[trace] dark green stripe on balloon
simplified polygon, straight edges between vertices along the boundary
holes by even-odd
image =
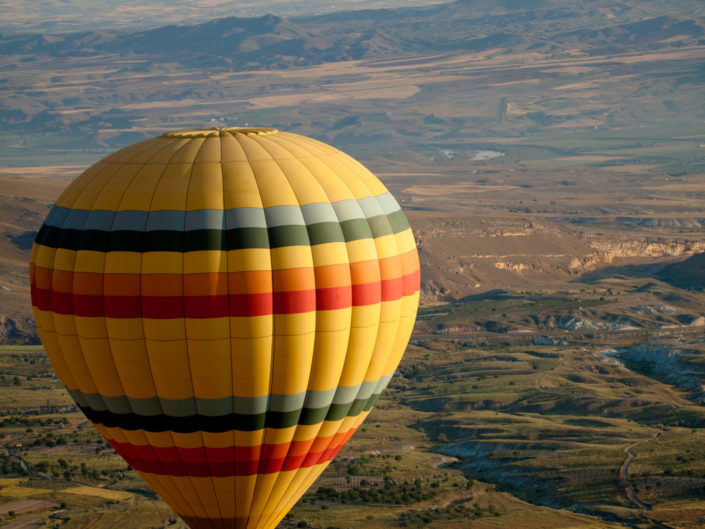
[[[118,414],[107,411],[96,411],[89,407],[78,406],[93,423],[101,424],[106,427],[116,427],[126,430],[143,430],[151,432],[161,432],[170,431],[180,433],[190,433],[202,431],[213,433],[220,433],[234,430],[245,431],[255,431],[264,428],[281,429],[299,425],[316,425],[326,420],[335,421],[354,416],[371,409],[377,401],[379,394],[374,394],[366,399],[357,399],[351,403],[319,408],[307,408],[286,412],[269,411],[264,413],[250,415],[233,413],[219,416],[192,415],[183,417],[160,415],[149,416],[132,413]]]
[[[76,251],[85,250],[104,252],[122,251],[127,252],[182,252],[216,250],[223,251],[256,248],[277,248],[289,246],[305,246],[339,242],[349,242],[362,239],[375,238],[402,232],[410,227],[403,214],[400,210],[388,216],[383,215],[366,219],[355,219],[338,224],[326,222],[308,225],[291,225],[266,228],[249,227],[226,230],[204,229],[185,231],[160,230],[148,231],[117,230],[113,231],[66,229],[43,225],[34,242],[44,246]]]

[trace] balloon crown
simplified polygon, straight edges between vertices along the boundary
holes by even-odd
[[[278,133],[279,132],[276,128],[256,127],[214,127],[209,129],[195,129],[172,131],[162,134],[162,138],[191,138],[238,135],[252,135],[259,136]]]

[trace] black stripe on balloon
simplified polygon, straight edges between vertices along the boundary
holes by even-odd
[[[146,231],[124,230],[113,231],[68,229],[45,225],[39,230],[35,242],[44,246],[76,251],[85,250],[104,252],[124,251],[129,252],[161,251],[168,252],[182,252],[216,250],[234,250],[256,248],[276,248],[290,246],[306,246],[337,242],[347,242],[369,238],[376,238],[402,232],[410,227],[403,213],[401,209],[389,215],[382,215],[366,219],[353,219],[339,223],[327,222],[308,225],[289,225],[266,228],[260,227],[235,228],[230,230],[208,229],[183,231],[163,230]]]
[[[218,416],[193,415],[183,417],[162,415],[148,416],[139,415],[134,413],[118,414],[108,411],[98,411],[88,407],[78,406],[88,419],[95,423],[108,427],[116,427],[126,430],[143,430],[156,433],[169,431],[179,433],[207,432],[212,433],[220,433],[234,430],[245,431],[256,431],[264,428],[281,429],[299,425],[314,425],[325,421],[334,421],[357,415],[372,408],[380,395],[375,394],[367,399],[358,399],[350,403],[321,408],[308,408],[287,412],[269,411],[265,413],[251,415],[243,414],[230,414]]]

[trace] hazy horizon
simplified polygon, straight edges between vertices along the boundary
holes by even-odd
[[[102,0],[87,2],[83,0],[73,0],[41,2],[0,0],[0,34],[12,34],[30,32],[60,33],[73,31],[119,29],[143,29],[167,24],[194,23],[222,17],[258,17],[269,13],[281,16],[303,16],[340,11],[379,8],[394,8],[447,3],[448,0],[356,0],[332,3],[321,0],[287,0],[264,2],[249,0],[234,3],[227,0],[177,0],[173,1],[159,0],[133,0],[118,3]]]

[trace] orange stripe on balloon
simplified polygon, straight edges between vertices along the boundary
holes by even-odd
[[[55,291],[85,294],[133,295],[146,294],[151,296],[172,295],[176,292],[194,295],[204,292],[237,294],[270,292],[277,289],[276,284],[290,284],[293,279],[302,287],[336,287],[351,284],[364,284],[396,278],[399,269],[417,269],[419,265],[416,250],[412,250],[407,253],[378,260],[292,269],[182,274],[149,274],[76,272],[50,269],[32,265],[29,276],[39,285],[52,285]],[[315,278],[315,286],[311,281],[311,269]]]

